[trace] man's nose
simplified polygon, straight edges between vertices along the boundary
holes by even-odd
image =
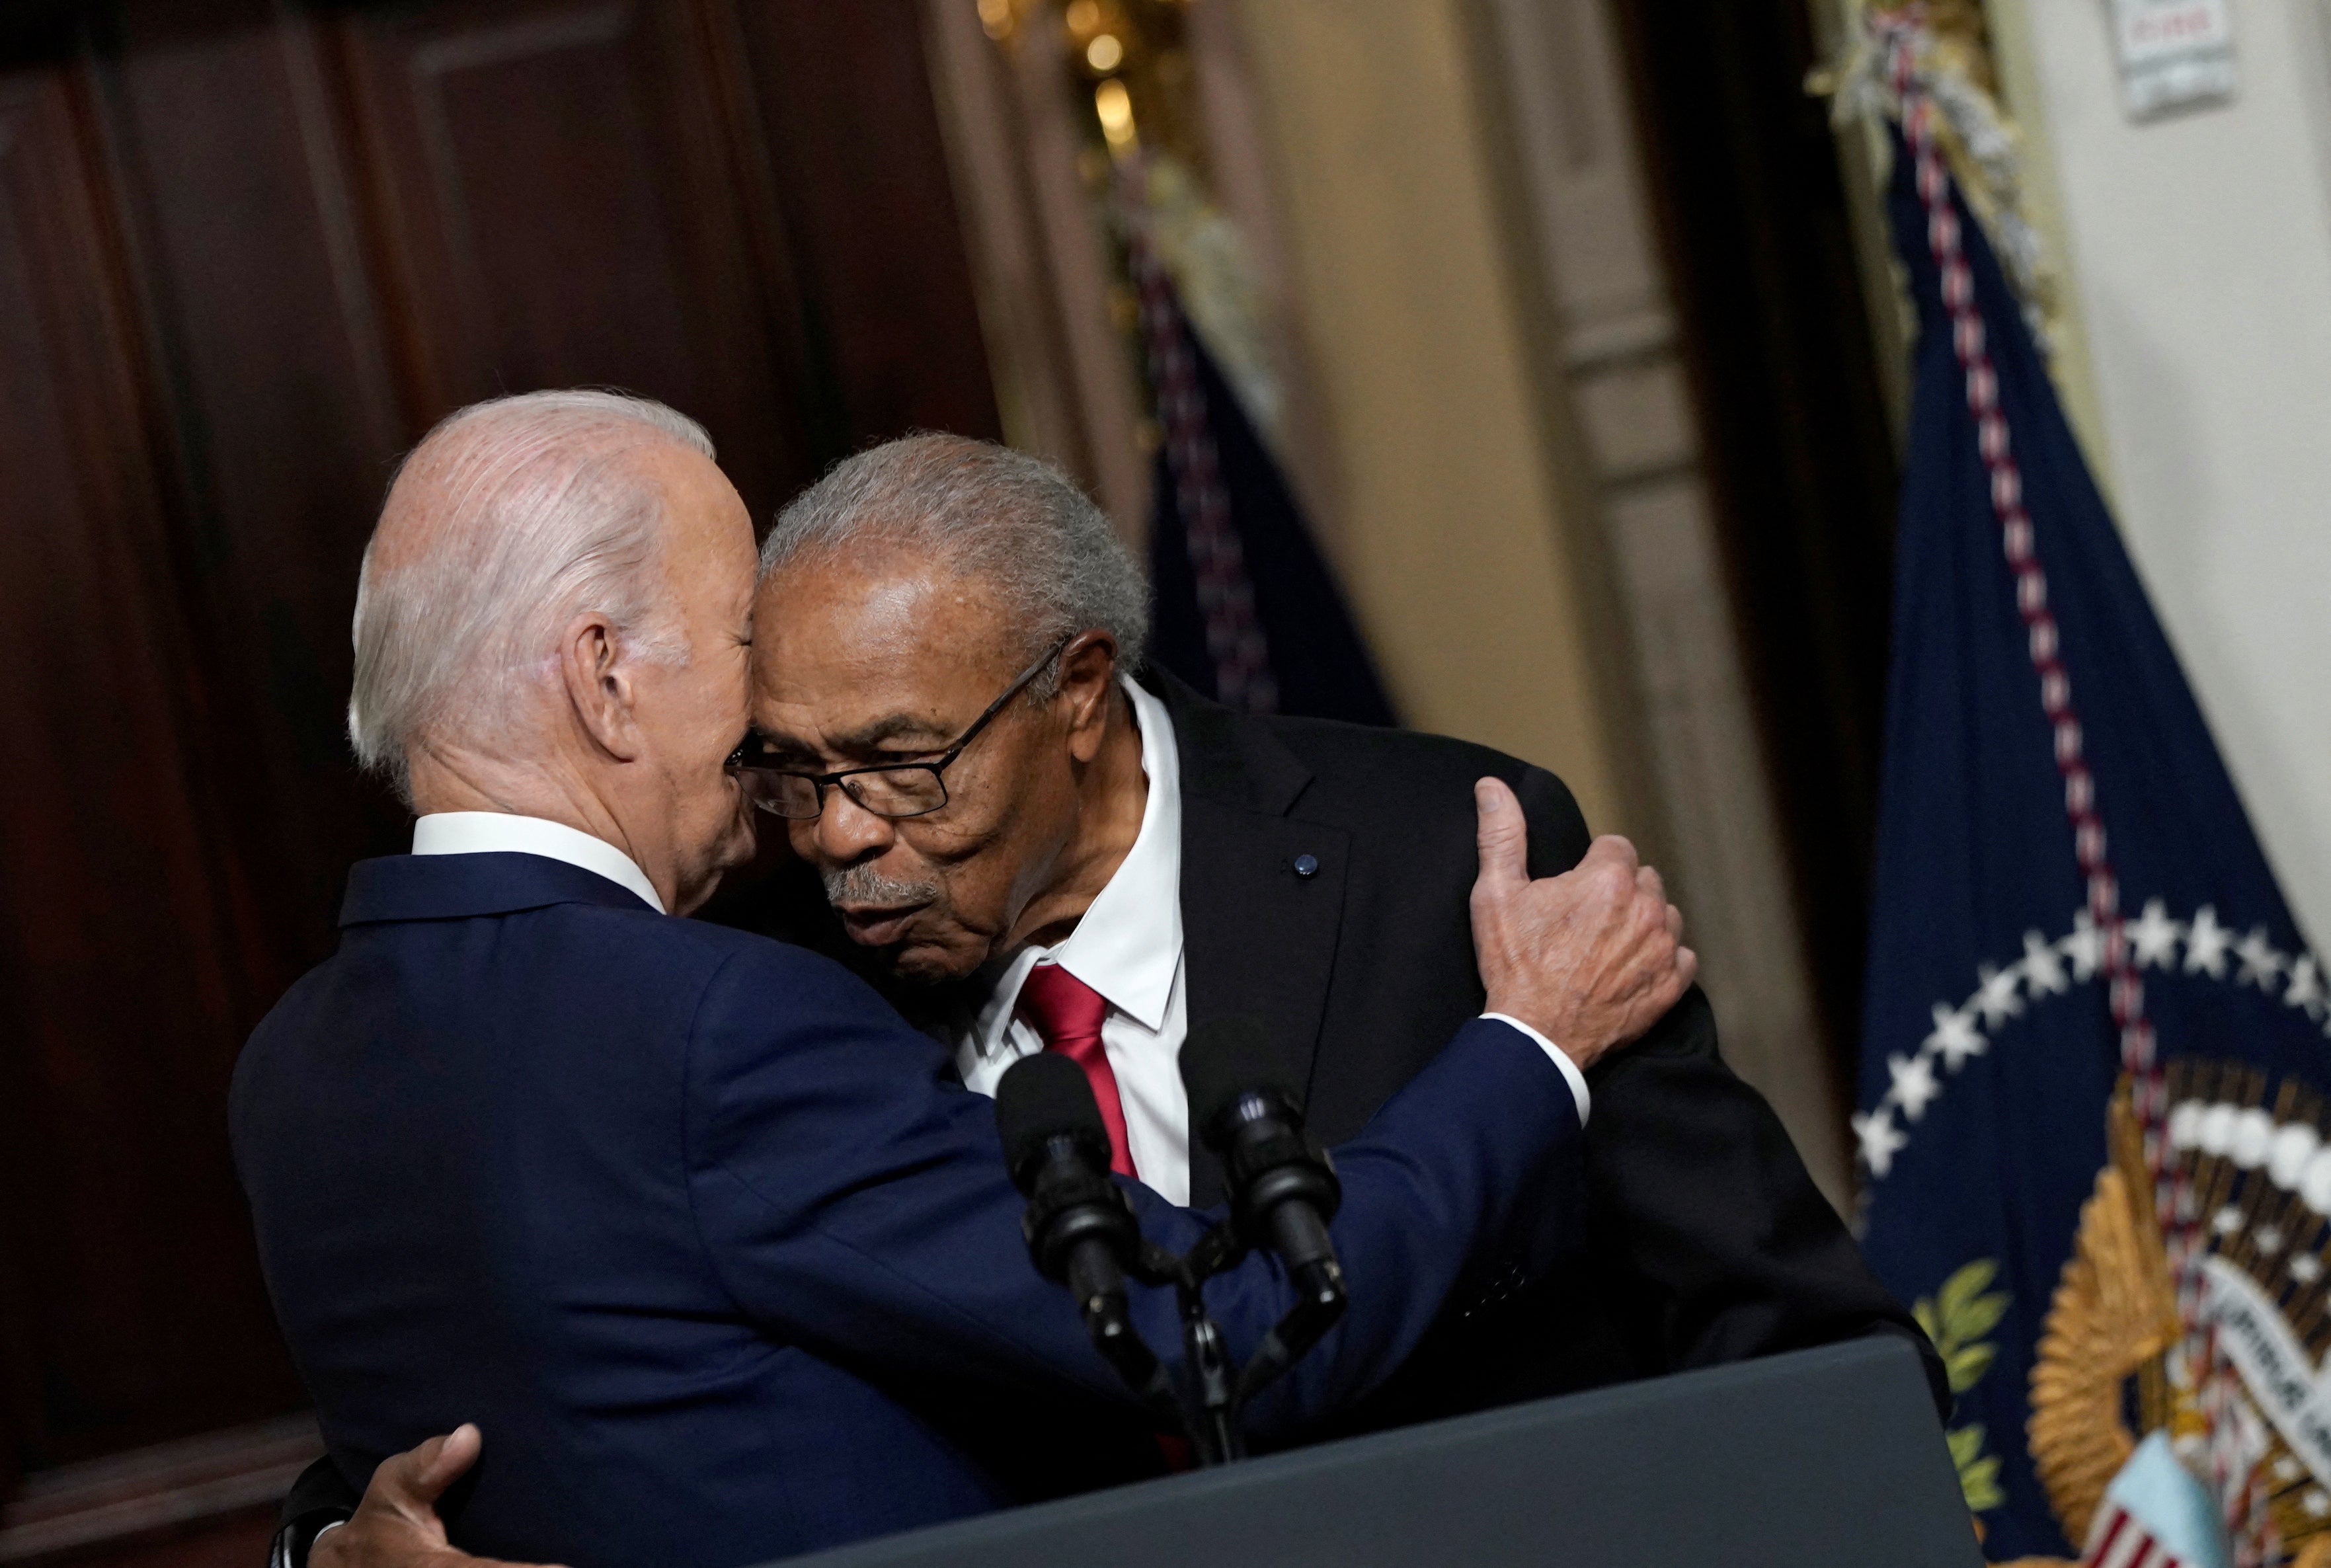
[[[837,864],[849,864],[887,849],[896,833],[892,822],[865,809],[837,784],[827,787],[815,827],[816,842],[822,856]]]

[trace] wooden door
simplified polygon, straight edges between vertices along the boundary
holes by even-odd
[[[0,1465],[38,1469],[296,1408],[303,1398],[275,1335],[226,1149],[224,1090],[243,1037],[291,979],[330,950],[341,880],[351,860],[402,847],[403,813],[352,768],[341,733],[356,565],[396,456],[444,412],[482,395],[554,385],[616,385],[669,401],[706,423],[756,518],[848,451],[914,427],[994,435],[996,420],[911,0],[114,0],[0,9],[0,1388],[14,1439]]]

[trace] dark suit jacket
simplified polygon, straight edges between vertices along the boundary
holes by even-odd
[[[971,1513],[1024,1494],[1015,1463],[1070,1483],[1111,1470],[1092,1453],[1133,1424],[1130,1398],[1085,1340],[1070,1302],[1028,1263],[988,1105],[953,1082],[947,1052],[824,958],[744,933],[659,915],[604,878],[536,856],[501,854],[375,860],[351,872],[340,951],[298,983],[257,1030],[238,1065],[230,1107],[234,1145],[275,1306],[340,1472],[359,1482],[383,1456],[469,1419],[490,1439],[472,1486],[446,1506],[455,1542],[476,1552],[592,1568],[728,1567]],[[1261,1433],[1292,1436],[1379,1383],[1414,1349],[1451,1291],[1499,1266],[1546,1264],[1540,1201],[1575,1183],[1578,1133],[1567,1087],[1541,1050],[1505,1024],[1460,1022],[1445,1051],[1337,1156],[1347,1196],[1335,1231],[1355,1294],[1345,1323],[1252,1411]],[[1207,1293],[1234,1349],[1244,1355],[1290,1302],[1276,1268],[1253,1258]],[[1177,1250],[1196,1239],[1199,1217],[1132,1188],[1145,1232]],[[1137,1289],[1137,1321],[1161,1351],[1179,1343],[1171,1296]]]
[[[1232,712],[1167,677],[1150,677],[1172,716],[1184,783],[1182,882],[1189,1026],[1246,1012],[1268,1019],[1278,1073],[1306,1088],[1308,1130],[1328,1144],[1347,1136],[1431,1060],[1434,1042],[1485,1005],[1471,945],[1468,900],[1477,867],[1474,780],[1492,774],[1513,785],[1529,820],[1529,873],[1550,877],[1576,864],[1592,841],[1575,800],[1554,774],[1482,746],[1409,732]],[[1876,1331],[1908,1334],[1925,1354],[1939,1406],[1948,1406],[1940,1364],[1908,1316],[1870,1273],[1766,1102],[1724,1064],[1709,1001],[1697,987],[1638,1044],[1603,1058],[1588,1075],[1586,1250],[1578,1266],[1451,1316],[1402,1379],[1373,1403],[1371,1421],[1409,1420],[1818,1345]],[[1193,1202],[1215,1202],[1222,1178],[1209,1155],[1193,1163]]]
[[[1415,732],[1235,712],[1155,671],[1144,682],[1166,702],[1176,737],[1183,792],[1182,892],[1189,1028],[1244,1012],[1266,1019],[1272,1054],[1255,1067],[1304,1091],[1309,1132],[1328,1145],[1348,1136],[1429,1061],[1441,1040],[1484,1007],[1467,906],[1478,863],[1472,782],[1491,774],[1513,785],[1529,820],[1529,873],[1550,877],[1577,863],[1592,839],[1571,794],[1553,774],[1483,746]],[[1768,1105],[1723,1062],[1710,1002],[1697,986],[1641,1041],[1607,1056],[1591,1071],[1583,1257],[1526,1292],[1509,1283],[1451,1315],[1397,1381],[1351,1420],[1362,1427],[1414,1420],[1885,1332],[1906,1334],[1923,1354],[1939,1411],[1950,1404],[1940,1361],[1905,1310],[1873,1277]],[[794,868],[731,908],[729,917],[819,947],[882,984],[871,957],[847,942],[805,869]],[[887,987],[907,1014],[935,1029],[961,1015],[966,999]],[[1218,1202],[1223,1181],[1212,1155],[1193,1151],[1193,1202]]]

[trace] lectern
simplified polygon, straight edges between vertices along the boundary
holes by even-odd
[[[1892,1335],[1337,1442],[795,1558],[787,1568],[1980,1568],[1983,1560],[1915,1351]]]

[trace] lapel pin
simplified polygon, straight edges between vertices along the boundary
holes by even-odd
[[[1319,867],[1319,861],[1316,856],[1307,852],[1296,856],[1292,862],[1293,870],[1299,877],[1308,878],[1316,874]]]

